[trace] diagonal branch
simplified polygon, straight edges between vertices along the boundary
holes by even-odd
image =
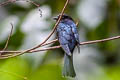
[[[65,4],[63,9],[62,10],[61,14],[54,27],[52,31],[46,39],[40,44],[32,48],[25,51],[24,52],[36,49],[40,47],[42,46],[40,45],[42,45],[52,36],[56,29],[61,19],[63,14],[64,14],[65,8],[66,8],[68,3],[69,3],[69,0],[67,0]]]
[[[21,55],[27,52],[31,51],[40,47],[52,36],[55,31],[57,26],[59,23],[61,19],[63,14],[64,14],[65,8],[66,8],[68,3],[69,3],[69,0],[66,0],[66,2],[63,8],[60,16],[54,27],[52,31],[46,39],[40,44],[32,48],[26,50],[16,55],[16,56]]]
[[[4,49],[1,51],[5,51],[7,49],[9,41],[13,31],[13,24],[11,22],[11,27],[12,25],[11,30],[6,43]],[[2,53],[3,52],[0,52],[0,56]]]
[[[5,46],[3,50],[3,51],[7,49],[9,41],[13,31],[13,25],[14,24],[10,23],[12,27],[11,26],[11,30],[9,35]]]
[[[53,40],[49,42],[47,42],[41,45],[42,46],[44,46],[55,42],[59,40],[58,39],[54,39],[56,40]]]

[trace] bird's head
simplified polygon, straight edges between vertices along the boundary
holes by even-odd
[[[64,13],[61,19],[62,20],[67,20],[65,19],[73,20],[71,17],[65,14]],[[57,16],[53,18],[53,19],[57,21],[59,19],[60,15]]]

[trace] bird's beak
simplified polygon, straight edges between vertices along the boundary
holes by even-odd
[[[53,17],[54,20],[57,20],[59,18],[57,17]]]

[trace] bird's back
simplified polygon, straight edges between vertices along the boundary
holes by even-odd
[[[72,31],[72,26],[71,25],[72,23],[69,23],[69,22],[60,22],[57,28],[57,34],[58,34],[58,38],[61,45],[61,46],[65,46],[67,44],[69,48],[71,53],[72,53],[77,43],[74,35]],[[64,47],[63,48],[64,48]],[[65,49],[64,49],[65,50]]]

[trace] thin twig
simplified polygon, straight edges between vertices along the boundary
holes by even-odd
[[[39,8],[40,6],[40,5],[31,0],[8,0],[4,2],[2,2],[0,3],[0,7],[7,5],[10,3],[14,3],[20,1],[25,1],[30,3],[34,5]],[[39,9],[40,15],[41,18],[42,16],[42,11],[43,10]]]
[[[25,50],[17,51],[6,51],[2,50],[1,52],[0,50],[0,53],[19,53],[24,51]],[[58,41],[58,39],[54,39],[56,40],[53,40],[49,42],[43,44],[42,46],[48,45],[57,41]],[[38,51],[42,51],[43,50],[44,51],[46,49],[39,49],[41,50],[36,50],[28,51],[28,53],[37,52]],[[49,49],[48,47],[47,49]],[[51,48],[51,47],[50,46],[50,48]]]
[[[13,31],[13,24],[11,23],[10,22],[11,26],[11,30],[7,40],[4,48],[2,51],[5,51],[7,49],[9,41]],[[0,56],[2,54],[0,51]]]
[[[53,40],[47,43],[45,43],[42,45],[40,46],[44,46],[55,42],[59,40],[58,39],[54,39],[56,40]],[[79,20],[76,21],[76,26],[78,26],[79,22]]]
[[[10,3],[13,3],[19,1],[25,1],[31,3],[37,7],[39,7],[41,6],[33,1],[29,0],[7,0],[7,1],[0,3],[0,7],[4,6]]]
[[[0,52],[4,53],[2,52],[7,53],[13,53],[15,54],[11,54],[3,55],[1,56],[0,59],[5,59],[13,57],[20,55],[21,55],[21,52],[23,51],[0,51]],[[62,47],[60,46],[55,46],[53,47],[45,48],[37,50],[32,50],[28,53],[30,53],[42,51],[51,50],[56,49]]]
[[[30,51],[27,53],[30,53],[42,51],[50,50],[62,47],[59,45],[60,46],[55,46],[46,48],[35,50]],[[0,51],[0,52],[5,53],[19,53],[25,50],[20,50],[22,51]]]
[[[114,37],[108,38],[100,40],[95,40],[91,41],[81,42],[80,45],[84,45],[97,43],[108,41],[118,39],[120,38],[120,36],[116,36]]]
[[[33,4],[37,7],[40,7],[40,5],[31,0],[15,0],[18,1],[25,1]]]
[[[25,51],[24,52],[36,49],[40,47],[42,46],[40,45],[43,45],[52,35],[55,31],[57,26],[59,23],[61,19],[63,14],[64,14],[65,8],[66,8],[69,1],[70,0],[67,0],[65,4],[63,9],[62,10],[61,14],[55,25],[53,29],[47,38],[40,44],[32,48]]]
[[[10,22],[11,26],[11,30],[9,35],[5,46],[3,50],[3,51],[7,49],[9,41],[13,31],[13,24],[11,23]]]
[[[55,42],[59,40],[58,39],[54,39],[56,40],[53,40],[49,42],[43,44],[40,46],[44,46]]]
[[[60,44],[59,46],[55,46],[47,48],[35,50],[30,51],[31,53],[36,52],[43,51],[56,49],[61,47]]]

